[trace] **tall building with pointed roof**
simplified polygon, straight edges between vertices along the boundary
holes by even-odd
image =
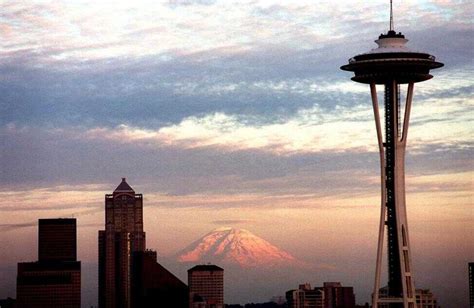
[[[145,238],[145,233],[143,230],[143,198],[142,194],[136,194],[132,187],[127,183],[124,177],[121,182],[117,187],[112,194],[105,194],[105,230],[99,230],[99,308],[127,308],[131,307],[131,270],[132,262],[131,257],[136,252],[144,252],[146,247]]]

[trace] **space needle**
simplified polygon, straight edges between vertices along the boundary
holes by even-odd
[[[425,53],[411,50],[405,45],[408,41],[402,33],[394,31],[392,1],[390,1],[390,24],[389,31],[385,34],[381,34],[376,42],[379,46],[366,53],[357,55],[350,59],[348,64],[341,67],[342,70],[354,72],[353,81],[370,85],[380,157],[381,175],[381,210],[377,254],[375,279],[372,302],[372,307],[397,307],[416,308],[415,290],[406,210],[405,191],[405,154],[410,114],[415,83],[431,79],[430,70],[442,67],[442,63],[435,61],[435,56]],[[381,289],[380,285],[382,266],[382,258],[385,232],[387,233],[388,281],[386,288]],[[384,102],[385,138],[383,137],[376,85],[384,85]],[[407,85],[406,99],[403,106],[400,101],[400,87],[403,83]],[[403,119],[401,116],[403,108]]]

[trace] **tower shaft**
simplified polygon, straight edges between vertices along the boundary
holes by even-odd
[[[399,192],[400,188],[397,184],[397,177],[404,176],[403,172],[397,172],[404,168],[399,164],[403,163],[403,159],[398,154],[404,155],[406,151],[401,152],[398,148],[399,122],[398,116],[399,110],[399,96],[397,83],[394,81],[384,85],[385,89],[385,148],[385,173],[386,175],[385,186],[387,198],[386,201],[387,214],[386,221],[387,230],[388,274],[388,295],[391,297],[401,297],[403,293],[401,278],[400,258],[399,251],[400,247],[397,232],[397,223],[399,214],[397,210],[397,200],[401,197]],[[400,304],[393,304],[389,307],[400,307]]]
[[[396,204],[400,196],[397,195],[396,175],[403,176],[398,174],[397,170],[400,170],[404,166],[399,166],[401,158],[397,156],[397,143],[399,128],[398,118],[399,100],[398,85],[394,82],[385,84],[385,102],[385,172],[386,176],[385,187],[387,199],[386,200],[387,215],[386,220],[388,243],[387,249],[388,253],[388,290],[390,296],[398,297],[402,295],[401,274],[399,252],[399,245],[397,233],[397,209]],[[404,151],[400,154],[404,155]]]
[[[414,286],[411,269],[411,257],[409,245],[407,220],[405,200],[405,183],[404,172],[406,141],[413,90],[413,83],[409,83],[405,108],[405,113],[402,124],[400,117],[400,108],[399,85],[395,79],[384,83],[385,142],[383,142],[375,83],[371,84],[371,90],[379,144],[381,168],[382,208],[380,220],[378,250],[376,272],[376,280],[374,290],[374,307],[383,303],[389,304],[389,308],[408,307],[415,307],[415,297]],[[385,229],[387,234],[388,280],[387,290],[381,294],[380,289],[380,278]]]

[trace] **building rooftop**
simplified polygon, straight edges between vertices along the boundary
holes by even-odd
[[[48,218],[46,219],[39,219],[39,225],[75,225],[76,223],[76,219],[74,218]]]
[[[188,270],[188,272],[199,271],[224,271],[224,269],[215,265],[209,264],[205,265],[197,265]]]
[[[117,187],[114,191],[115,192],[134,192],[133,188],[126,182],[126,178],[122,178],[122,181]]]

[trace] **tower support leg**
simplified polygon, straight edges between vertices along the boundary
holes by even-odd
[[[381,178],[381,209],[374,289],[372,302],[374,308],[382,306],[393,308],[403,307],[408,308],[415,308],[415,291],[411,268],[411,256],[409,246],[406,209],[405,202],[405,188],[404,165],[406,143],[413,91],[413,83],[409,83],[407,94],[403,124],[403,130],[399,117],[399,99],[398,83],[393,79],[385,84],[385,143],[383,140],[381,123],[375,82],[370,84],[373,108],[376,126],[380,158]],[[388,283],[387,294],[380,295],[380,282],[385,230],[387,230]]]

